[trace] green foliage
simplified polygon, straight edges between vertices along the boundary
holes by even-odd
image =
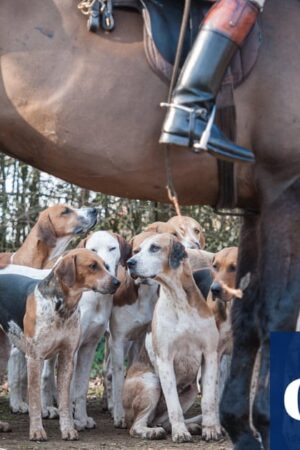
[[[104,359],[105,353],[105,338],[103,337],[98,344],[95,356],[92,367],[91,373],[91,377],[94,378],[97,376],[102,375],[102,367]]]

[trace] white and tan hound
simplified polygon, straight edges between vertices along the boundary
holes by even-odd
[[[42,425],[41,404],[41,362],[46,359],[58,354],[58,369],[57,378],[60,425],[63,440],[78,440],[78,434],[74,427],[72,418],[70,414],[70,386],[72,377],[74,353],[78,345],[80,334],[80,316],[78,304],[84,291],[91,290],[105,294],[112,294],[120,284],[118,280],[108,272],[102,259],[98,257],[95,253],[85,249],[76,249],[71,251],[57,262],[50,274],[41,281],[18,275],[0,275],[0,324],[11,340],[18,348],[26,354],[28,375],[28,388],[30,423],[30,439],[41,441],[48,439]]]
[[[161,286],[159,297],[154,310],[151,332],[146,336],[144,353],[139,362],[132,365],[128,372],[124,387],[123,402],[126,414],[126,421],[130,427],[130,435],[147,439],[158,439],[164,437],[165,429],[157,424],[165,425],[169,421],[172,431],[173,442],[187,442],[192,439],[184,419],[184,412],[192,405],[197,394],[197,376],[202,367],[201,381],[202,387],[202,435],[205,440],[219,439],[221,432],[218,413],[217,394],[218,359],[217,355],[218,341],[218,332],[214,317],[202,295],[195,284],[184,246],[170,234],[162,234],[150,237],[143,242],[135,255],[127,261],[132,276],[155,279]],[[166,403],[162,399],[162,392]]]
[[[109,356],[106,361],[106,389],[108,408],[112,413],[115,427],[126,427],[124,408],[122,404],[122,394],[125,374],[124,365],[124,360],[127,354],[130,365],[136,359],[146,331],[152,319],[155,304],[158,298],[158,285],[156,281],[149,279],[138,280],[133,281],[128,272],[124,271],[121,280],[121,286],[114,297],[114,304],[109,326],[110,330],[109,347]],[[155,222],[147,226],[145,231],[134,237],[131,242],[133,249],[137,248],[146,238],[155,234],[168,233],[175,235],[192,254],[193,262],[196,269],[210,264],[211,255],[198,249],[204,247],[205,241],[202,229],[198,222],[187,216],[175,216],[167,222]]]

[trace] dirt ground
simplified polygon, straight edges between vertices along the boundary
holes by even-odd
[[[157,441],[148,441],[136,439],[130,437],[127,430],[114,429],[110,415],[102,410],[99,398],[93,398],[89,399],[88,408],[89,413],[95,420],[98,426],[93,430],[80,432],[80,440],[75,442],[67,442],[60,440],[59,425],[57,420],[44,420],[44,424],[48,437],[48,441],[44,443],[33,443],[28,440],[29,425],[28,420],[28,415],[15,415],[10,413],[8,405],[8,397],[2,395],[0,398],[0,414],[1,420],[8,421],[12,427],[12,433],[0,433],[0,450],[71,450],[99,450],[120,449],[167,450],[171,449],[200,450],[231,450],[232,448],[228,440],[224,439],[217,443],[206,443],[202,441],[196,436],[193,437],[193,443],[185,444],[173,444],[169,436],[167,440]]]

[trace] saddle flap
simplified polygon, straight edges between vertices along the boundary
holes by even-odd
[[[142,0],[143,4],[144,32],[144,43],[146,56],[151,67],[158,75],[165,79],[170,80],[172,73],[172,69],[176,54],[177,44],[179,36],[184,4],[183,0]],[[218,103],[227,103],[232,104],[231,96],[227,87],[237,87],[248,76],[255,64],[258,55],[261,39],[260,27],[257,23],[250,33],[242,48],[238,50],[232,61],[230,67],[224,76],[223,85],[224,89],[220,94]],[[214,1],[202,0],[191,0],[190,20],[186,31],[181,60],[181,66],[182,66],[197,36],[201,22]]]

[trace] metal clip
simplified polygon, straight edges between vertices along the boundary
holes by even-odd
[[[103,0],[104,6],[104,11],[103,9],[102,14],[101,27],[102,25],[103,30],[108,31],[112,31],[114,28],[114,20],[112,11],[113,9],[112,4],[112,0]]]

